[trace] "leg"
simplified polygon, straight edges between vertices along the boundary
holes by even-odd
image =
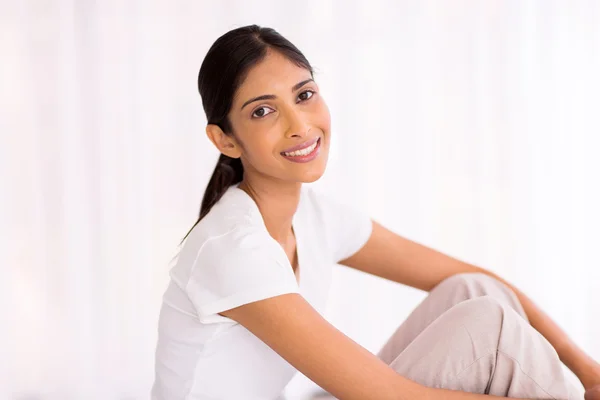
[[[528,319],[517,297],[510,289],[500,282],[484,274],[477,273],[455,275],[443,281],[430,291],[429,295],[415,309],[381,349],[377,356],[389,365],[416,337],[436,319],[456,304],[469,299],[482,296],[490,296],[512,307],[522,318]]]
[[[425,386],[507,397],[545,399],[569,399],[569,385],[563,373],[562,366],[555,351],[545,338],[529,325],[513,308],[490,296],[482,296],[465,301],[453,307],[438,318],[410,343],[389,365],[402,375]]]
[[[379,358],[393,367],[404,376],[431,387],[452,387],[436,385],[436,378],[426,374],[428,370],[432,372],[441,370],[446,371],[443,367],[457,357],[464,356],[461,346],[446,345],[447,351],[441,353],[430,351],[426,354],[414,355],[418,348],[430,350],[447,342],[448,338],[442,339],[436,337],[431,341],[436,329],[428,330],[427,335],[420,336],[435,321],[444,314],[444,320],[450,319],[445,313],[463,301],[484,296],[488,297],[486,301],[494,300],[510,310],[510,320],[519,322],[515,324],[519,329],[513,336],[514,344],[518,349],[526,349],[526,362],[536,362],[536,373],[546,374],[550,368],[551,376],[557,376],[557,385],[564,381],[562,370],[558,371],[556,365],[562,366],[554,350],[546,340],[528,324],[527,317],[516,295],[502,283],[486,275],[473,273],[455,275],[445,280],[433,289],[428,296],[409,316],[378,353]],[[500,377],[506,369],[502,367],[511,360],[507,355],[511,352],[503,352],[499,350],[494,357],[493,352],[487,357],[498,358],[497,367],[490,370],[498,373],[494,375],[494,388],[490,385],[490,394],[494,394],[493,389],[504,380]],[[414,356],[414,366],[420,365],[424,372],[424,379],[403,373],[407,363],[411,363]],[[470,322],[480,325],[479,329],[484,331],[481,335],[491,334],[490,327],[480,321]],[[571,384],[567,383],[574,399],[581,398],[580,391]],[[522,335],[538,346],[529,347],[520,342]],[[472,366],[481,370],[482,358]],[[463,377],[471,376],[476,369],[471,369],[471,375],[464,373]],[[402,353],[410,346],[412,350]],[[504,383],[509,382],[510,378],[505,378]],[[406,372],[415,373],[414,369]],[[414,344],[418,336],[419,340]]]

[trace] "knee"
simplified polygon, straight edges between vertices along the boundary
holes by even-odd
[[[500,314],[504,311],[504,305],[501,301],[494,297],[489,295],[485,295],[463,301],[455,306],[464,308],[468,314],[477,314],[485,312]]]
[[[490,351],[496,350],[502,333],[506,315],[507,315],[505,306],[496,298],[489,296],[480,296],[463,301],[455,305],[436,320],[440,332],[444,332],[445,335],[453,337],[459,335],[465,339],[464,346],[473,346],[464,348],[472,348],[475,352],[474,357],[477,358]],[[440,326],[444,326],[443,330]]]
[[[523,319],[528,320],[526,313],[515,292],[508,286],[493,277],[483,273],[461,273],[450,277],[443,281],[438,285],[440,291],[448,293],[455,300],[467,299],[485,296],[492,297],[509,306],[517,312]]]
[[[454,306],[448,316],[452,320],[454,325],[463,329],[466,333],[473,350],[473,358],[479,358],[487,354],[494,354],[499,350],[511,353],[515,348],[523,345],[522,341],[529,340],[524,320],[515,318],[515,313],[504,303],[496,298],[487,295],[466,300]]]
[[[461,322],[466,327],[475,327],[479,328],[484,327],[487,332],[490,333],[501,329],[506,312],[505,304],[496,298],[488,295],[477,297],[462,302],[455,306],[455,311]],[[468,329],[470,332],[474,329]]]
[[[496,284],[499,282],[497,280],[483,273],[475,272],[476,273],[470,272],[472,273],[461,273],[453,275],[443,280],[439,285],[442,286],[457,286],[461,287],[485,284]]]
[[[440,283],[440,286],[464,287],[475,288],[500,287],[507,288],[501,282],[494,278],[484,273],[477,272],[471,273],[461,273],[453,275],[447,278]]]

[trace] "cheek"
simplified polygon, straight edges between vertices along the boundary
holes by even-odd
[[[270,163],[273,158],[277,158],[277,154],[276,150],[279,143],[280,137],[273,132],[265,131],[254,131],[252,134],[253,138],[247,145],[246,154],[250,161],[255,165],[262,165]]]
[[[250,163],[254,165],[258,162],[259,163],[264,159],[269,147],[268,140],[265,139],[265,132],[260,129],[255,125],[251,124],[239,123],[235,127],[237,134],[237,138],[242,148],[243,157]]]
[[[328,107],[325,102],[321,100],[318,106],[316,125],[327,134],[329,133],[330,129],[331,122],[330,117],[330,113]]]

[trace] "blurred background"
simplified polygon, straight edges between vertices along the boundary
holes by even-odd
[[[158,310],[168,279],[168,263],[198,214],[200,199],[219,155],[203,132],[206,122],[196,84],[198,69],[210,45],[227,30],[254,23],[275,28],[300,48],[317,70],[316,78],[332,114],[333,141],[327,173],[316,185],[340,200],[369,211],[372,217],[399,234],[460,259],[493,270],[522,289],[567,331],[595,359],[600,359],[600,210],[600,76],[600,2],[591,0],[422,1],[248,1],[0,0],[0,399],[37,400],[147,400],[153,379]],[[374,353],[426,294],[338,266],[327,316],[335,326]],[[317,386],[299,373],[286,390],[290,400],[304,400]]]

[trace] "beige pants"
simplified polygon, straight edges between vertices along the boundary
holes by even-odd
[[[448,278],[435,287],[391,337],[377,356],[401,375],[426,386],[507,397],[539,399],[583,399],[583,393],[565,376],[562,365],[555,350],[546,339],[531,326],[516,295],[503,284],[483,274],[460,274]]]

